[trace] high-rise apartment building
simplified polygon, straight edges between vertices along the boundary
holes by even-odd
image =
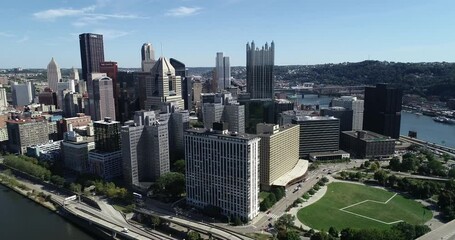
[[[242,135],[230,133],[216,125],[214,130],[210,131],[202,129],[191,129],[185,132],[186,181],[187,203],[202,209],[207,206],[213,206],[221,209],[222,214],[231,217],[238,217],[245,221],[253,219],[259,212],[259,202],[258,198],[259,190],[259,144],[260,138],[255,136],[242,134]]]
[[[90,168],[88,160],[88,156],[90,151],[95,149],[95,145],[93,137],[84,137],[80,135],[73,131],[69,131],[64,134],[64,139],[61,143],[62,158],[65,168],[69,169],[78,173],[85,173],[89,172]]]
[[[349,110],[352,110],[352,130],[361,130],[363,129],[364,107],[364,100],[357,99],[357,97],[349,96],[343,96],[341,97],[332,99],[331,103],[332,107],[342,107]]]
[[[82,95],[68,90],[65,90],[63,93],[64,96],[63,101],[63,106],[62,108],[63,112],[63,116],[67,118],[74,117],[76,117],[78,113],[82,113],[84,112],[84,108],[83,104]]]
[[[108,77],[104,74],[91,74],[91,79],[93,76],[93,98],[89,98],[90,106],[90,113],[92,120],[96,121],[97,120],[101,120],[107,117],[112,119],[116,119],[113,91],[112,83],[113,84],[112,79]]]
[[[190,128],[189,121],[189,110],[179,110],[169,114],[170,118],[169,119],[169,149],[171,149],[170,154],[170,158],[172,163],[177,160],[184,158],[184,138],[183,136],[185,131]]]
[[[299,124],[300,128],[299,145],[300,143],[299,152],[300,158],[307,158],[310,153],[335,151],[339,150],[340,129],[340,123],[339,119],[333,117],[323,116],[295,116],[292,122],[294,124]]]
[[[274,53],[275,49],[273,40],[269,48],[267,43],[260,49],[256,47],[254,41],[251,44],[247,42],[246,49],[247,92],[250,93],[250,99],[273,99],[274,95],[274,81],[273,77],[274,59]]]
[[[58,87],[57,88],[57,84],[62,78],[60,69],[54,59],[53,57],[47,67],[47,75],[48,87],[52,89],[53,91],[57,91]]]
[[[151,43],[144,43],[141,48],[141,64],[142,72],[150,72],[153,67],[153,66],[155,63],[155,55],[153,47]]]
[[[238,103],[231,103],[224,105],[224,109],[222,117],[222,121],[228,123],[228,129],[230,132],[245,133],[245,106],[241,105]]]
[[[217,91],[221,91],[229,87],[230,87],[231,70],[230,65],[230,61],[229,57],[225,56],[224,57],[222,52],[217,52],[216,57],[216,63],[215,74],[217,81]]]
[[[287,125],[280,127],[279,125],[259,123],[256,132],[261,139],[260,144],[260,179],[261,189],[266,190],[270,190],[270,188],[274,182],[276,180],[288,173],[295,167],[299,160],[299,139],[300,129],[298,125]]]
[[[43,91],[39,93],[38,98],[39,103],[41,104],[48,105],[52,105],[57,106],[57,95],[51,88],[47,87],[43,90]]]
[[[184,100],[182,99],[182,95],[181,80],[180,76],[176,76],[176,73],[174,68],[165,57],[160,57],[153,67],[151,71],[152,79],[146,82],[146,91],[147,99],[145,109],[162,109],[169,106],[182,109],[184,108]]]
[[[100,72],[100,63],[104,61],[104,52],[103,35],[90,33],[84,33],[79,35],[80,51],[81,55],[82,77],[87,83],[87,87],[89,91],[89,98],[90,94],[91,83],[89,80],[89,74],[96,72]]]
[[[364,129],[387,136],[398,139],[400,135],[402,100],[403,93],[401,89],[392,88],[386,84],[377,84],[376,87],[365,87],[365,95],[364,118]]]
[[[123,177],[128,185],[136,187],[143,188],[141,182],[149,182],[156,181],[162,175],[170,171],[169,162],[169,152],[168,129],[168,119],[159,118],[155,112],[151,111],[137,111],[134,117],[134,121],[127,121],[121,130],[122,143]]]

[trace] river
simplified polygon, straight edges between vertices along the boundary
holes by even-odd
[[[5,240],[9,239],[20,240],[25,240],[29,239],[38,240],[61,239],[70,240],[93,240],[95,239],[56,214],[31,201],[0,184],[0,239]]]
[[[455,148],[455,125],[450,125],[433,121],[431,117],[413,114],[413,113],[402,112],[401,117],[401,124],[400,133],[407,136],[409,131],[417,131],[417,138],[426,141],[446,146]],[[325,96],[309,95],[305,95],[304,98],[299,99],[301,104],[310,105],[318,105],[322,108],[328,107],[332,97]]]

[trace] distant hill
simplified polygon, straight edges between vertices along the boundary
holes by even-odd
[[[306,82],[313,82],[319,84],[352,85],[373,85],[377,83],[388,83],[401,88],[407,93],[412,93],[424,96],[435,95],[439,96],[443,99],[455,97],[455,63],[440,62],[422,63],[404,63],[373,61],[362,61],[364,62],[352,63],[309,65],[275,66],[274,73],[276,81],[288,81],[294,84]],[[239,79],[246,79],[246,71],[245,67],[231,67],[232,77]],[[212,68],[197,68],[198,74],[210,78]],[[193,73],[193,68],[189,68],[189,72]]]

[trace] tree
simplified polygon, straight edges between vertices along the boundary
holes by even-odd
[[[372,165],[371,163],[369,168],[371,172],[373,172],[377,171],[379,167],[377,166],[379,165],[377,165],[373,163]]]
[[[70,183],[69,187],[70,191],[74,192],[79,193],[82,191],[82,186],[80,184],[74,183]]]
[[[358,179],[359,182],[363,177],[363,175],[359,170],[357,173],[356,171],[355,178]]]
[[[293,226],[294,226],[295,216],[290,214],[285,214],[278,218],[278,219],[275,223],[275,227],[278,229],[285,229],[286,231]]]
[[[275,195],[276,201],[278,201],[285,196],[285,191],[283,187],[274,187],[273,189],[272,187],[271,193]]]
[[[326,232],[322,231],[320,232],[318,232],[314,234],[310,237],[310,240],[328,240],[329,238],[328,234]]]
[[[401,165],[401,170],[407,172],[407,171],[411,171],[412,172],[416,170],[418,165],[418,161],[415,155],[416,154],[409,153],[407,153],[403,155],[403,159]]]
[[[264,199],[260,204],[260,211],[266,211],[272,206],[268,197]]]
[[[444,154],[443,152],[442,157],[445,163],[446,162],[447,163],[451,158],[451,156],[449,154],[445,153]]]
[[[183,159],[179,159],[181,160],[177,160],[173,165],[174,171],[177,172],[184,174],[185,174],[185,160]]]
[[[390,175],[387,179],[388,184],[390,187],[394,187],[397,181],[397,177],[396,176],[392,174],[393,175]]]
[[[331,236],[336,237],[340,236],[339,235],[339,233],[334,227],[330,227],[328,232]]]
[[[415,239],[416,235],[414,226],[405,222],[401,222],[392,226],[392,230],[395,230],[401,233],[405,240],[411,240]]]
[[[448,172],[448,177],[451,178],[455,178],[455,167],[452,167]]]
[[[300,240],[300,236],[299,236],[298,232],[294,231],[289,231],[288,230],[286,239],[289,240]]]
[[[187,234],[187,239],[190,240],[198,240],[202,239],[200,234],[194,231],[189,231]]]
[[[174,172],[170,172],[162,175],[155,183],[154,187],[157,192],[160,192],[172,197],[178,197],[182,195],[185,191],[185,176],[181,173]]]
[[[386,172],[383,170],[379,170],[374,173],[374,179],[378,181],[378,183],[384,186],[386,182],[387,178],[388,177]]]
[[[161,221],[161,219],[159,217],[155,216],[151,216],[150,219],[151,224],[152,224],[155,230],[156,226],[160,225]]]
[[[243,224],[243,223],[239,217],[237,215],[234,219],[234,224],[235,226],[239,226]]]
[[[389,165],[390,169],[394,171],[401,171],[401,163],[398,157],[394,157],[390,160]]]
[[[63,187],[64,183],[65,183],[65,179],[57,175],[52,175],[50,180],[51,182],[59,187]]]
[[[417,238],[424,235],[425,234],[431,231],[430,227],[426,225],[415,225],[415,238]]]

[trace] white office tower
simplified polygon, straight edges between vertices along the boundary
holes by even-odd
[[[150,72],[154,65],[156,61],[155,60],[155,56],[153,47],[151,43],[144,43],[141,49],[141,62],[142,72]]]
[[[184,101],[182,97],[181,78],[180,76],[176,76],[175,71],[173,67],[166,58],[160,57],[151,70],[151,74],[153,78],[152,81],[147,81],[146,86],[146,93],[147,97],[145,109],[161,109],[165,106],[173,105],[177,108],[184,109]]]
[[[58,83],[61,79],[61,73],[60,69],[54,59],[53,57],[47,67],[47,73],[48,87],[50,87],[53,91],[57,91],[58,87],[57,85]]]
[[[147,189],[148,186],[140,183],[156,181],[162,175],[170,171],[169,162],[168,122],[168,119],[161,119],[152,111],[137,111],[134,116],[134,120],[127,121],[121,130],[123,169],[123,173],[124,179],[128,185]]]
[[[2,87],[0,87],[0,111],[3,111],[7,109],[8,107],[7,97],[6,93],[6,89]]]
[[[12,88],[12,96],[13,106],[17,107],[18,106],[23,106],[28,105],[33,102],[33,101],[35,97],[35,87],[31,82],[27,82],[23,84],[18,84],[14,81]]]
[[[258,198],[259,190],[259,146],[260,138],[252,135],[230,133],[218,124],[215,124],[214,130],[194,129],[187,130],[185,134],[186,183],[187,200],[187,204],[202,208],[209,206],[219,207],[222,211],[222,214],[231,217],[238,217],[245,221],[253,219],[259,212],[259,202]]]
[[[73,67],[72,66],[72,70],[71,68],[69,79],[72,79],[78,82],[80,80],[79,78],[79,74],[78,69],[77,69]]]
[[[353,110],[352,130],[362,130],[363,128],[364,103],[364,100],[360,100],[356,97],[350,96],[343,96],[339,98],[334,98],[331,103],[333,107],[343,107],[349,110]]]
[[[215,76],[217,80],[217,90],[220,91],[225,89],[229,87],[230,85],[230,79],[231,75],[230,62],[229,57],[223,57],[223,53],[222,52],[218,52],[216,58],[216,63]]]
[[[75,80],[73,79],[69,79],[68,82],[68,90],[70,90],[72,92],[76,92],[75,85]]]

